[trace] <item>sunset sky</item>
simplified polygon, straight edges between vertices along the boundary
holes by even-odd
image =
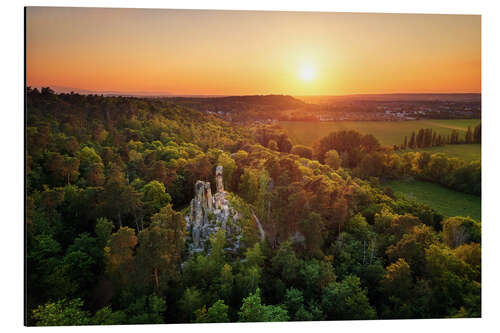
[[[76,90],[183,94],[234,95],[253,94],[330,95],[366,93],[412,93],[481,92],[481,16],[452,15],[368,14],[287,12],[172,10],[55,8],[30,8],[26,9],[26,65],[27,85],[71,88]]]

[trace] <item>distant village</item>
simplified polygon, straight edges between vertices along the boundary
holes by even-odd
[[[456,102],[442,101],[430,102],[426,101],[406,102],[382,102],[376,101],[364,102],[360,101],[358,102],[352,102],[347,105],[325,105],[325,112],[319,112],[317,116],[317,121],[368,120],[393,121],[398,121],[424,119],[435,118],[433,119],[472,118],[479,118],[481,115],[481,104],[477,102]]]
[[[481,117],[481,102],[480,98],[460,100],[368,100],[360,99],[338,100],[318,100],[305,102],[289,97],[285,99],[281,96],[281,100],[270,102],[266,101],[267,96],[245,101],[243,97],[233,97],[229,100],[216,98],[198,99],[187,99],[183,101],[187,105],[227,121],[262,124],[270,124],[280,121],[318,121],[322,122],[337,121],[407,121],[423,119],[468,119]]]

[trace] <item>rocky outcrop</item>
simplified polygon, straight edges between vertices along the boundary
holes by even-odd
[[[224,191],[223,178],[223,167],[221,166],[217,166],[216,169],[216,182],[217,192],[226,192]]]
[[[230,204],[228,200],[229,193],[224,190],[223,179],[223,170],[222,166],[217,166],[216,171],[216,193],[212,195],[210,182],[197,181],[195,185],[195,195],[190,204],[190,208],[189,213],[186,217],[186,223],[188,235],[187,239],[190,252],[199,252],[205,250],[211,235],[215,234],[221,227],[226,233],[226,238],[230,237],[233,241],[231,250],[237,250],[241,237],[241,229],[237,223],[240,217],[238,213]]]

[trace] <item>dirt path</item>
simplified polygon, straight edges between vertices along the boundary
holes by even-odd
[[[254,219],[259,229],[261,236],[261,240],[264,240],[265,238],[265,233],[263,228],[258,218],[255,214],[252,208],[251,211],[251,212]]]

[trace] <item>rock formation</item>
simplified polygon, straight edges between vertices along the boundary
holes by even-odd
[[[224,192],[223,177],[223,167],[221,166],[217,166],[216,169],[216,182],[217,192]]]
[[[195,195],[191,202],[189,214],[186,217],[186,223],[188,234],[188,241],[190,241],[190,252],[197,252],[204,251],[207,243],[211,235],[215,233],[221,228],[226,231],[226,236],[231,235],[235,242],[233,243],[234,249],[238,248],[241,235],[241,231],[237,223],[240,215],[230,205],[228,201],[229,194],[224,190],[223,179],[223,170],[222,166],[217,166],[216,171],[216,185],[217,191],[212,197],[211,187],[210,182],[206,182],[198,180],[195,185]]]

